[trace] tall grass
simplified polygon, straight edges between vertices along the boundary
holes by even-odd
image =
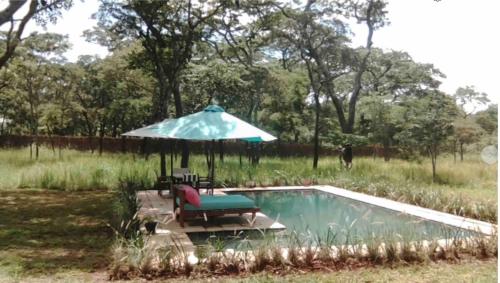
[[[437,181],[433,183],[430,161],[424,159],[409,161],[394,159],[386,163],[381,159],[365,158],[355,158],[353,167],[350,171],[341,168],[337,157],[321,157],[317,171],[312,169],[311,158],[297,157],[292,158],[262,157],[259,166],[253,166],[245,160],[240,164],[238,156],[225,156],[224,162],[216,162],[216,181],[218,186],[229,187],[275,186],[292,185],[328,184],[448,212],[490,221],[496,221],[497,217],[496,201],[497,197],[497,166],[485,164],[478,156],[468,155],[465,162],[454,162],[450,156],[438,159]],[[148,160],[141,156],[132,154],[107,154],[99,155],[64,149],[61,159],[48,149],[42,148],[39,160],[30,160],[28,149],[0,149],[0,189],[19,188],[43,188],[65,190],[116,189],[122,178],[134,179],[144,188],[151,188],[159,171],[159,156],[152,154]],[[190,157],[190,168],[201,175],[207,175],[205,156],[195,155]],[[180,158],[174,161],[177,167],[180,162]]]
[[[435,239],[428,241],[415,241],[411,232],[403,235],[388,231],[381,237],[374,237],[366,242],[359,242],[355,234],[350,237],[341,236],[347,240],[342,244],[335,243],[336,234],[332,232],[322,239],[320,235],[299,234],[293,232],[277,235],[262,234],[260,244],[249,251],[227,250],[220,250],[220,246],[224,246],[223,240],[212,241],[202,252],[194,252],[200,256],[194,264],[187,259],[191,256],[182,250],[173,237],[170,241],[162,242],[163,247],[155,248],[147,238],[143,242],[119,240],[112,250],[113,260],[110,270],[110,279],[131,279],[135,277],[142,277],[147,279],[168,278],[180,276],[206,278],[211,276],[232,275],[265,271],[281,274],[300,271],[349,269],[377,265],[393,266],[445,261],[457,262],[463,260],[497,258],[497,233],[491,236],[477,235],[471,238],[460,238],[457,233],[450,232],[449,238],[441,240]],[[318,239],[314,242],[309,242],[310,238]],[[345,231],[337,233],[351,233]]]
[[[86,152],[82,152],[70,150],[64,150],[61,159],[46,148],[42,148],[38,160],[30,159],[28,149],[18,149],[0,150],[0,177],[0,189],[21,188],[40,188],[72,191],[77,190],[114,189],[119,185],[119,181],[124,178],[138,180],[146,187],[152,186],[155,175],[155,164],[150,160],[146,160],[130,154],[104,154],[100,156]]]

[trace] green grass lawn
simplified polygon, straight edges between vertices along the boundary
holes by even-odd
[[[402,266],[395,268],[380,267],[374,268],[363,268],[351,271],[347,270],[328,272],[321,271],[314,273],[281,275],[259,274],[254,275],[244,278],[220,278],[209,281],[207,279],[193,280],[185,280],[181,279],[174,281],[168,281],[177,283],[198,282],[241,283],[263,283],[268,282],[285,283],[289,283],[293,282],[302,283],[316,282],[320,283],[333,282],[432,282],[441,283],[448,282],[452,283],[459,282],[498,282],[497,265],[497,260],[491,260],[489,261],[478,261],[464,262],[457,264],[451,264],[445,263],[410,266]]]
[[[26,190],[17,190],[0,191],[0,282],[19,279],[29,276],[51,276],[58,273],[79,272],[90,273],[105,270],[110,260],[109,248],[113,241],[112,231],[106,226],[110,221],[112,214],[112,201],[110,193],[101,191],[71,192],[40,190]]]
[[[107,267],[111,259],[110,247],[114,240],[113,232],[107,227],[113,215],[113,191],[122,176],[141,179],[147,184],[151,184],[158,169],[159,157],[153,156],[148,160],[129,154],[105,154],[101,157],[85,152],[64,151],[62,160],[44,148],[38,161],[30,160],[28,150],[2,150],[0,152],[0,245],[0,282],[34,281],[87,282],[108,280]],[[497,183],[497,167],[484,164],[479,159],[470,156],[463,164],[447,158],[438,160],[439,182],[433,183],[431,179],[430,163],[425,160],[421,163],[396,160],[384,163],[382,159],[356,158],[352,171],[340,170],[337,157],[322,158],[317,171],[312,170],[310,158],[271,158],[263,157],[259,166],[255,167],[245,164],[240,168],[238,157],[227,157],[224,163],[217,164],[217,179],[223,184],[229,186],[243,186],[251,181],[263,186],[300,184],[312,181],[322,184],[331,184],[361,191],[376,188],[402,188],[441,193],[446,196],[461,196],[466,202],[491,203],[496,207]],[[428,265],[391,268],[374,268],[326,273],[299,274],[283,276],[254,275],[243,279],[226,278],[213,280],[223,282],[343,282],[347,281],[376,282],[384,281],[417,282],[497,282],[496,261],[464,261],[459,264],[432,263]],[[207,170],[202,156],[193,156],[191,166],[194,170],[203,174]]]
[[[386,162],[379,158],[375,159],[366,157],[355,158],[352,170],[348,171],[341,169],[337,157],[321,157],[318,169],[313,171],[311,158],[298,157],[290,158],[262,157],[261,162],[256,168],[244,161],[241,167],[237,156],[226,156],[224,163],[218,162],[216,172],[218,183],[225,186],[245,186],[249,180],[263,186],[280,185],[298,185],[311,180],[321,184],[330,184],[345,181],[369,181],[373,183],[390,182],[396,184],[410,184],[431,189],[442,189],[449,193],[462,194],[477,200],[487,200],[496,196],[497,178],[497,165],[489,165],[481,161],[478,154],[470,154],[463,163],[458,160],[455,164],[450,156],[443,156],[438,159],[438,180],[433,184],[430,160],[425,159],[418,161],[408,161],[396,159]],[[120,175],[134,173],[146,178],[154,179],[159,170],[159,155],[153,155],[147,160],[136,154],[104,154],[100,157],[95,154],[70,150],[63,150],[62,159],[55,155],[48,149],[42,147],[39,161],[29,159],[29,149],[0,149],[0,159],[4,162],[0,163],[0,188],[6,189],[20,187],[39,187],[68,190],[77,190],[115,187]],[[207,171],[204,156],[195,155],[190,158],[190,168],[203,175]]]

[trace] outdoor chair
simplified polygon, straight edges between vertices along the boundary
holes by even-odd
[[[213,195],[214,187],[211,176],[203,177],[198,176],[198,181],[196,187],[196,188],[199,192],[199,189],[206,189],[206,194]]]
[[[260,208],[255,205],[254,201],[242,195],[199,195],[201,207],[197,207],[187,202],[184,189],[175,187],[174,190],[174,211],[181,227],[184,227],[185,220],[188,218],[204,217],[206,222],[208,217],[215,216],[222,216],[228,214],[237,214],[241,216],[244,213],[251,213],[252,215],[250,223],[253,226],[256,217],[256,213],[260,211]],[[176,212],[179,207],[178,213]]]
[[[182,183],[184,174],[189,174],[190,172],[189,168],[173,168],[172,171],[172,181],[174,184],[178,184]]]
[[[172,194],[172,181],[167,178],[168,177],[162,176],[158,176],[157,179],[156,184],[155,182],[154,189],[156,189],[158,191],[158,195],[162,196],[162,191],[167,190],[169,190],[170,194]]]

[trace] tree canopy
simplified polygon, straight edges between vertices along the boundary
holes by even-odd
[[[449,149],[450,142],[463,148],[497,134],[497,105],[490,105],[487,95],[470,86],[461,87],[453,94],[444,94],[438,89],[445,75],[430,63],[417,62],[403,50],[381,50],[376,43],[377,32],[389,22],[385,2],[380,0],[350,1],[333,1],[311,0],[294,3],[274,0],[226,1],[173,1],[133,0],[121,1],[101,0],[95,15],[99,25],[85,32],[87,39],[107,47],[111,53],[105,58],[84,55],[76,62],[67,62],[63,55],[70,46],[65,36],[49,33],[34,33],[22,40],[22,26],[12,27],[0,37],[0,56],[8,56],[9,65],[0,59],[0,134],[61,135],[79,135],[87,137],[92,149],[102,150],[102,139],[107,136],[115,137],[126,131],[158,121],[200,111],[208,104],[218,103],[228,111],[276,135],[279,143],[301,143],[314,144],[313,167],[318,165],[320,146],[340,146],[344,144],[378,144],[387,149],[396,145],[403,150],[428,154],[435,164],[438,153]],[[41,21],[55,20],[64,9],[71,7],[71,1],[33,1],[10,1],[8,7],[0,13],[0,25],[11,25],[19,5],[23,3],[36,6],[36,12],[32,16]],[[354,21],[367,30],[367,36],[364,46],[353,46],[351,27]],[[182,165],[188,164],[189,148],[184,143]],[[486,110],[478,111],[476,107],[489,105]]]

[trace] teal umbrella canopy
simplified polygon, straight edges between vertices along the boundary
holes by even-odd
[[[276,138],[268,133],[232,115],[225,112],[223,108],[216,105],[210,105],[202,111],[176,119],[170,120],[164,123],[160,123],[151,129],[154,133],[164,138],[192,140],[220,140],[239,139],[252,142],[262,142],[275,140]]]
[[[155,131],[156,128],[157,130],[159,126],[168,122],[172,120],[173,119],[166,119],[160,122],[130,131],[122,134],[124,136],[142,137],[153,138],[165,138],[167,137],[163,136]]]

